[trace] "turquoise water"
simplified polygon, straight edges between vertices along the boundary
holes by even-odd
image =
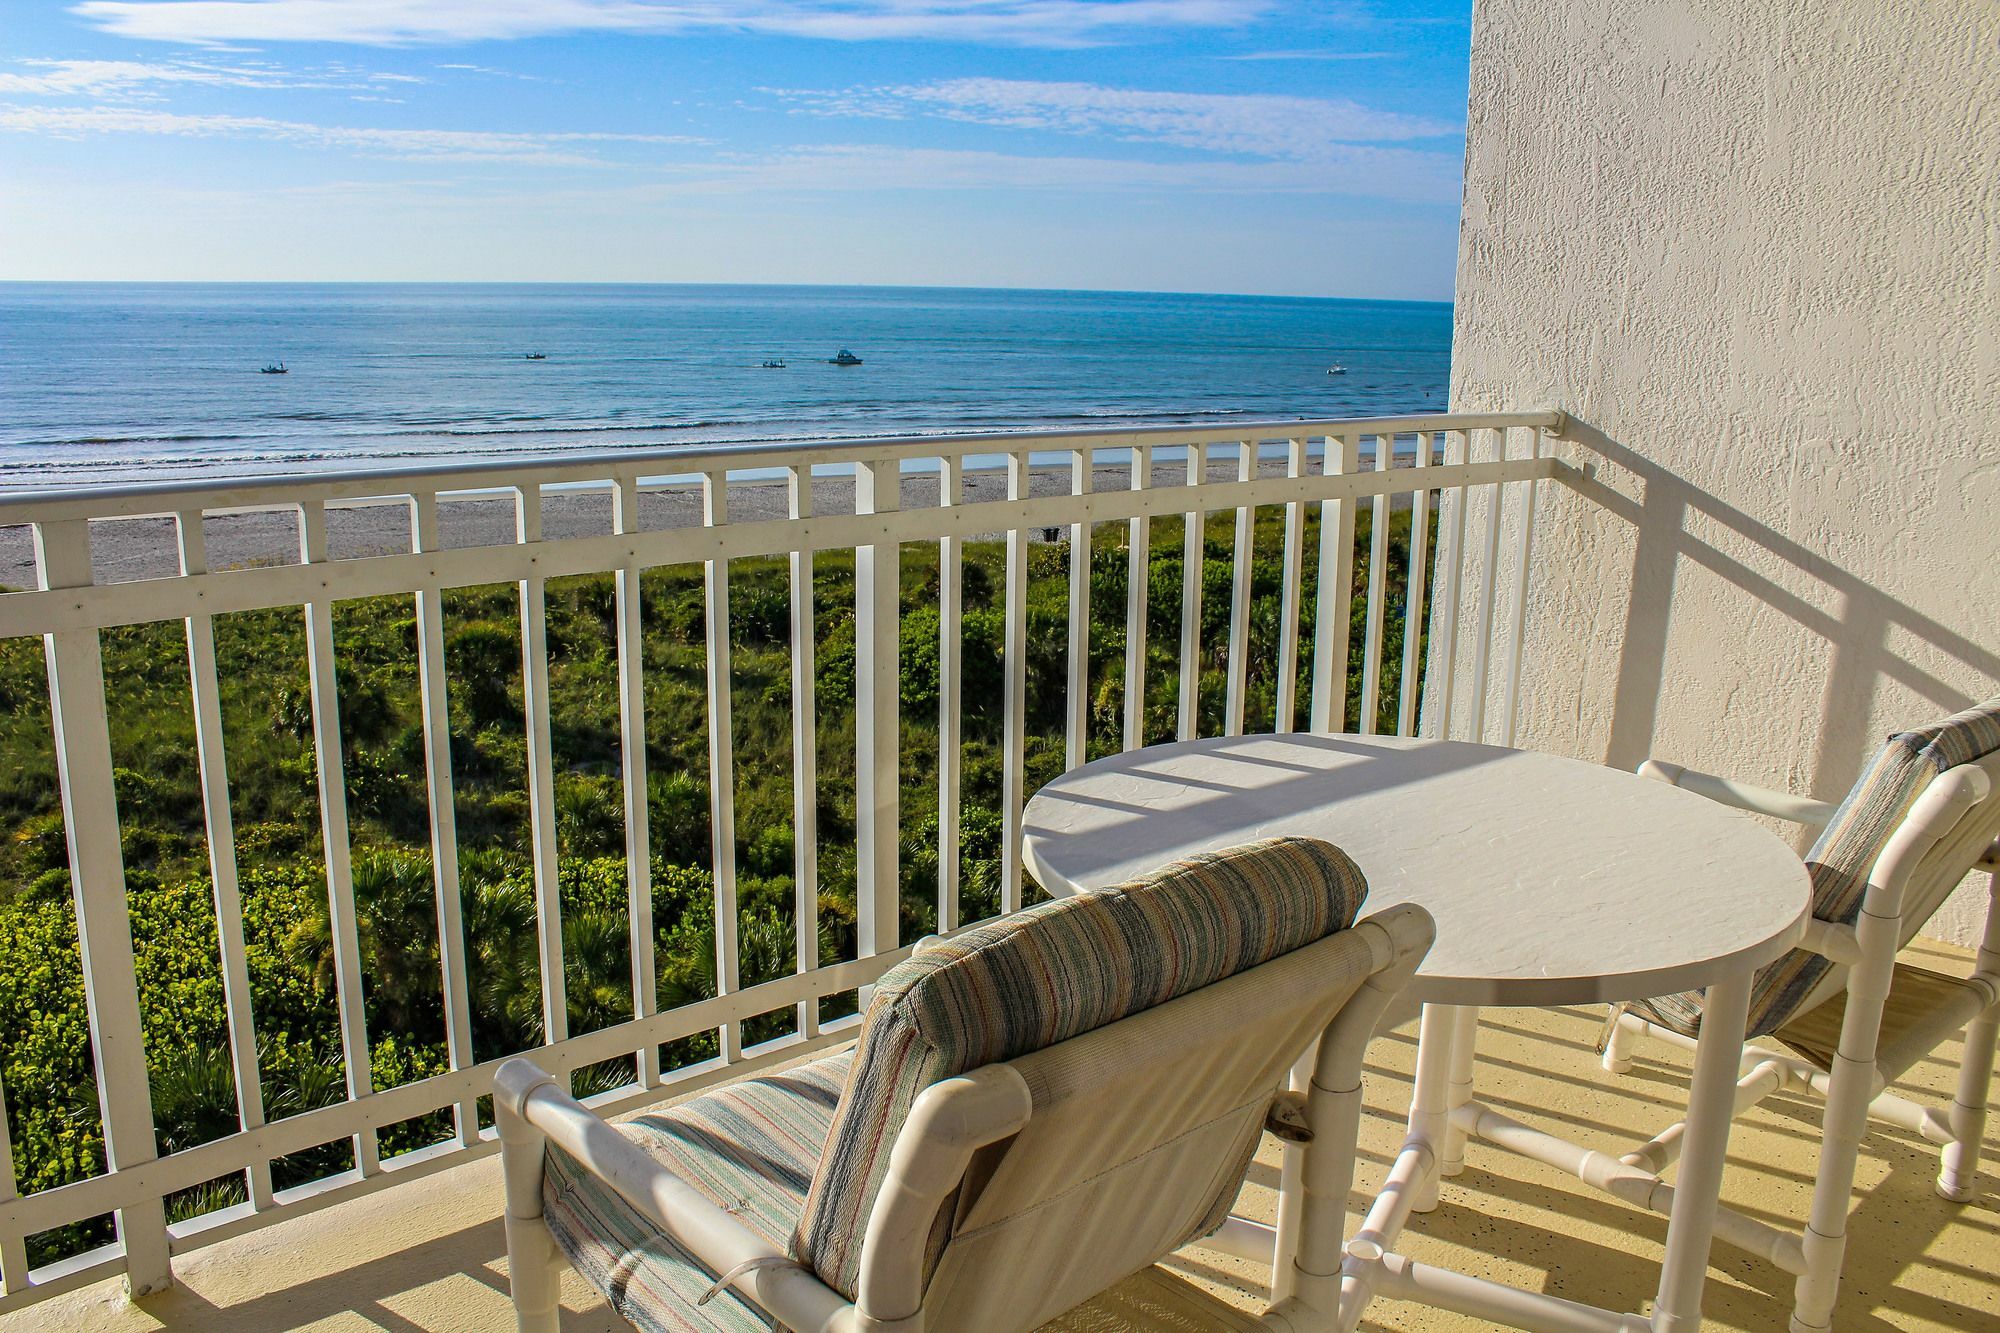
[[[686,286],[0,284],[0,489],[378,466],[440,458],[470,459],[687,444],[1358,415],[1443,409],[1449,357],[1449,305],[1193,295],[955,289]],[[858,367],[825,363],[844,346],[863,359]],[[287,375],[260,375],[259,367],[282,359]]]

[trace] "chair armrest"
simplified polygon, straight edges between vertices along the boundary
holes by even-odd
[[[607,1184],[660,1231],[789,1327],[817,1329],[852,1307],[847,1300],[728,1212],[639,1149],[637,1145],[525,1061],[509,1061],[496,1077],[496,1100],[511,1102],[514,1112],[593,1175]]]
[[[1650,757],[1637,768],[1639,775],[1663,781],[1733,808],[1778,818],[1818,830],[1830,822],[1838,807],[1833,804],[1686,768]]]

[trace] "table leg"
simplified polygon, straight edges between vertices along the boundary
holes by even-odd
[[[1450,1088],[1454,1043],[1460,1010],[1451,1006],[1425,1004],[1422,1011],[1414,1085],[1406,1145],[1420,1145],[1427,1155],[1411,1206],[1414,1212],[1427,1213],[1436,1209],[1439,1199],[1439,1170],[1448,1135]]]
[[[1657,1333],[1699,1329],[1702,1295],[1734,1106],[1736,1078],[1745,1038],[1750,986],[1749,975],[1737,975],[1710,985],[1706,993],[1693,1074],[1684,1150],[1676,1182],[1661,1279],[1651,1325]]]
[[[1447,1102],[1447,1116],[1455,1113],[1472,1099],[1477,1036],[1481,1012],[1476,1006],[1455,1008]],[[1463,1172],[1466,1134],[1461,1127],[1447,1120],[1438,1173],[1445,1177],[1455,1177]]]

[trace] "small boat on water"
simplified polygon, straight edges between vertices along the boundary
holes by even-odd
[[[1329,367],[1326,373],[1329,375],[1342,375],[1346,373],[1346,368],[1338,363]]]
[[[284,362],[280,361],[262,366],[259,373],[270,375],[279,375],[289,373]]]
[[[537,351],[525,353],[523,359],[533,361],[538,361],[547,359],[546,354],[542,352]]]
[[[841,348],[835,357],[829,359],[828,364],[844,366],[861,365],[863,360],[847,349]]]
[[[771,369],[774,368],[780,369],[787,368],[786,362],[782,359],[776,360],[766,360],[762,362],[761,368]]]

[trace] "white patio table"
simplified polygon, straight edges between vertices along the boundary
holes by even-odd
[[[1185,855],[1285,833],[1318,837],[1342,847],[1367,875],[1369,911],[1404,901],[1422,904],[1436,920],[1437,940],[1411,986],[1423,1009],[1408,1137],[1360,1229],[1333,1255],[1299,1256],[1297,1152],[1288,1152],[1276,1229],[1231,1219],[1225,1244],[1273,1261],[1274,1300],[1294,1289],[1294,1259],[1309,1273],[1341,1272],[1342,1328],[1350,1328],[1377,1292],[1530,1329],[1677,1330],[1697,1328],[1754,970],[1798,943],[1809,917],[1809,882],[1798,854],[1749,818],[1669,785],[1590,763],[1485,745],[1381,736],[1290,734],[1208,739],[1138,749],[1080,767],[1041,789],[1024,810],[1024,862],[1046,890],[1059,895],[1112,887]],[[1708,992],[1680,1170],[1674,1185],[1509,1119],[1472,1099],[1478,1006],[1524,1007],[1642,999],[1706,986]],[[1566,1169],[1670,1219],[1660,1283],[1650,1321],[1409,1261],[1391,1249],[1409,1214],[1437,1206],[1439,1176],[1458,1173],[1467,1132]]]

